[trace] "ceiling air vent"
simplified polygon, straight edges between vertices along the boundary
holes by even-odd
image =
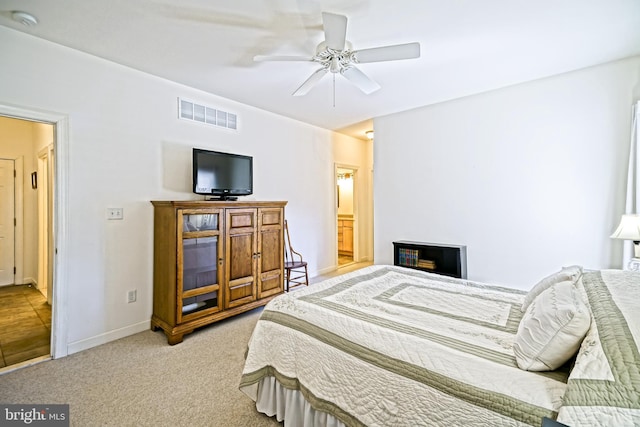
[[[178,100],[179,118],[230,129],[237,130],[237,115],[232,113],[227,112],[179,98]]]

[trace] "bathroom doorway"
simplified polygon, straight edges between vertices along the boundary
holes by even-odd
[[[337,250],[338,267],[342,267],[354,263],[356,259],[357,246],[356,231],[356,199],[355,194],[357,169],[344,166],[336,166],[337,233]]]

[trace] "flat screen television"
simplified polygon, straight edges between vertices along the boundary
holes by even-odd
[[[253,191],[253,158],[249,156],[193,148],[193,158],[192,162],[193,172],[193,192],[200,195],[209,195],[222,200],[235,200],[239,196],[251,195]]]

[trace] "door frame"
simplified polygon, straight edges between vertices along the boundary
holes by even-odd
[[[0,115],[13,118],[50,124],[54,126],[54,133],[53,150],[55,166],[53,184],[53,219],[52,223],[53,243],[52,265],[53,271],[52,319],[51,338],[51,355],[53,359],[67,356],[68,352],[67,344],[68,327],[67,323],[68,303],[68,259],[67,255],[68,243],[68,218],[69,214],[68,201],[68,180],[69,118],[66,114],[4,104],[0,104]]]
[[[52,305],[52,292],[53,273],[52,264],[54,248],[53,245],[53,234],[51,229],[53,216],[52,196],[53,190],[51,179],[52,171],[56,169],[53,163],[53,157],[54,153],[53,144],[49,144],[36,153],[37,161],[37,166],[38,222],[38,276],[37,281],[39,290],[47,296],[47,302]]]
[[[353,262],[355,263],[359,262],[359,220],[358,216],[359,210],[359,196],[360,192],[359,185],[359,166],[340,163],[334,163],[334,201],[334,227],[335,245],[334,262],[337,267],[339,267],[338,256],[338,240],[337,242],[338,230],[338,169],[349,169],[353,171],[353,219]]]

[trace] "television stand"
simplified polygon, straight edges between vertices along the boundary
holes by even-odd
[[[213,197],[205,199],[208,201],[237,201],[239,197],[235,196],[220,196],[218,197]]]
[[[163,329],[170,345],[180,343],[184,336],[199,328],[265,305],[275,296],[284,293],[284,233],[285,201],[210,202],[202,200],[183,201],[153,201],[154,212],[153,221],[153,314],[151,320],[151,330]]]

